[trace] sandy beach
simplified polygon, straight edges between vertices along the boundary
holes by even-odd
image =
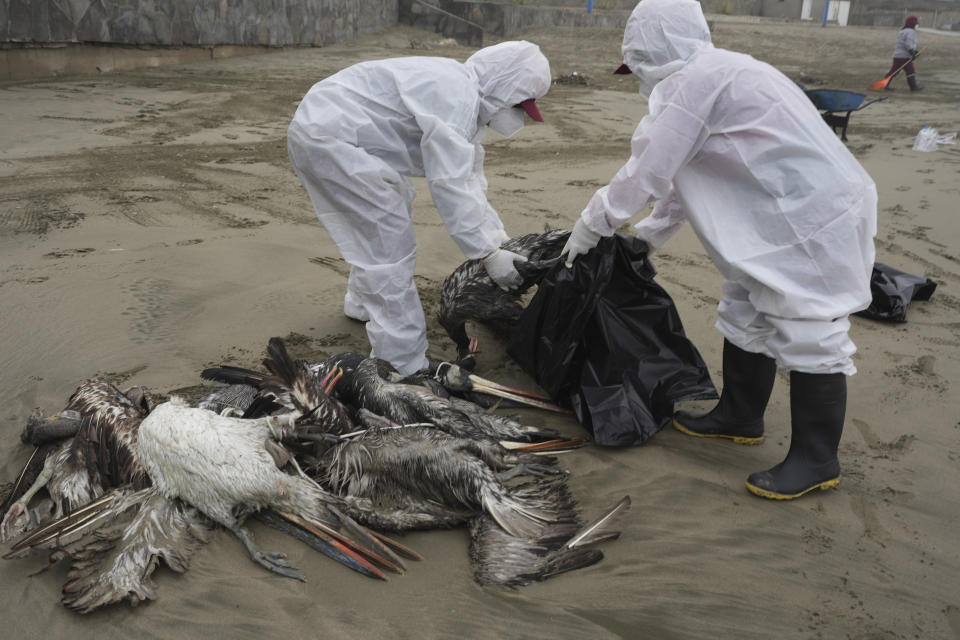
[[[960,384],[960,146],[945,146],[929,154],[910,149],[922,124],[947,133],[960,130],[960,38],[923,32],[918,40],[930,46],[916,64],[923,92],[911,93],[900,76],[893,91],[875,95],[866,89],[889,68],[896,29],[716,21],[713,42],[769,62],[808,88],[844,89],[888,98],[851,115],[847,145],[875,180],[879,191],[877,260],[939,283],[931,301],[911,304],[907,323],[894,325],[852,317],[858,374],[850,379],[846,426],[840,448],[840,488],[784,504],[757,499],[744,489],[745,476],[781,461],[789,445],[789,377],[780,371],[766,416],[767,440],[758,448],[694,439],[668,428],[635,449],[583,448],[562,458],[573,491],[588,518],[627,494],[634,500],[619,540],[605,546],[605,559],[594,567],[517,590],[478,587],[472,580],[464,530],[424,532],[402,538],[426,557],[386,583],[368,580],[257,522],[250,525],[262,548],[281,550],[309,577],[305,584],[276,576],[255,565],[232,534],[219,530],[182,576],[162,567],[156,574],[157,600],[132,608],[124,604],[81,617],[59,604],[66,562],[47,569],[44,557],[0,562],[3,634],[10,638],[599,638],[960,638],[960,406],[953,384]],[[258,368],[269,337],[282,336],[301,357],[368,349],[363,325],[341,315],[348,268],[319,223],[287,157],[285,131],[298,102],[313,83],[353,62],[412,54],[467,58],[473,50],[422,31],[399,27],[350,43],[184,65],[0,84],[0,438],[0,484],[13,480],[32,450],[18,439],[32,408],[59,411],[81,380],[99,375],[123,388],[143,384],[161,396],[199,394],[201,369],[222,363]],[[486,149],[489,196],[511,235],[572,225],[585,204],[629,156],[629,136],[646,109],[632,77],[612,76],[623,32],[554,28],[517,35],[541,45],[556,78],[586,77],[587,83],[557,83],[539,103],[546,122],[529,125],[508,141],[491,134]],[[720,386],[721,337],[713,327],[722,280],[688,227],[653,257],[659,281],[673,296],[688,334]],[[444,228],[420,178],[415,215],[419,246],[417,282],[429,323],[430,356],[450,359],[456,351],[434,319],[441,281],[464,259]],[[481,330],[480,375],[530,389],[536,386],[505,354],[503,341]],[[582,435],[573,419],[529,410],[524,420]]]

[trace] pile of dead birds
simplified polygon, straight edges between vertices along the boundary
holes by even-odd
[[[628,496],[589,525],[584,523],[555,454],[585,444],[496,413],[479,401],[489,393],[511,396],[511,392],[449,364],[435,365],[426,374],[403,378],[385,362],[348,352],[312,363],[291,358],[282,340],[271,339],[262,371],[223,366],[203,371],[202,378],[222,383],[193,407],[177,397],[158,405],[148,390],[137,386],[122,392],[106,381],[84,381],[60,411],[49,418],[37,411],[29,419],[22,438],[36,447],[3,503],[0,538],[14,541],[5,559],[44,554],[71,562],[61,597],[65,606],[82,613],[125,600],[133,604],[155,597],[152,574],[160,560],[181,573],[219,525],[239,537],[253,561],[282,576],[304,580],[282,553],[259,550],[244,522],[251,516],[302,541],[353,570],[381,580],[421,556],[386,534],[464,526],[470,531],[470,559],[478,583],[517,586],[594,564],[603,557],[596,544],[618,537],[613,520],[629,506]],[[544,399],[515,393],[514,399],[553,409]]]

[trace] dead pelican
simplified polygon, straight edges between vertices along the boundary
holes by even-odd
[[[524,279],[520,287],[513,291],[504,291],[490,279],[480,260],[468,260],[461,264],[447,277],[442,285],[440,306],[438,321],[457,346],[459,360],[468,359],[475,350],[476,342],[470,339],[466,331],[465,321],[471,320],[487,324],[502,332],[508,331],[518,319],[523,310],[522,295],[542,278],[547,269],[551,268],[571,233],[565,230],[553,230],[542,233],[531,233],[512,238],[503,244],[503,248],[527,258],[529,263],[519,263],[517,267]]]
[[[318,481],[352,505],[364,507],[356,517],[379,529],[396,531],[455,526],[480,513],[488,513],[511,535],[528,536],[537,531],[537,523],[556,521],[555,504],[549,500],[526,500],[511,493],[501,478],[522,474],[559,475],[564,473],[549,460],[519,451],[511,451],[494,442],[454,436],[433,427],[396,425],[364,410],[360,414],[370,427],[355,437],[334,446],[312,465]]]
[[[376,360],[366,359],[355,368],[353,380],[347,383],[357,390],[357,408],[364,408],[397,424],[429,424],[452,435],[468,438],[493,440],[528,441],[557,438],[557,432],[551,429],[528,426],[502,416],[488,412],[471,403],[450,398],[441,398],[422,386],[403,383],[393,383],[381,377]]]
[[[629,498],[625,498],[600,519],[583,528],[576,505],[568,492],[563,474],[552,461],[519,451],[510,451],[496,443],[459,438],[432,428],[393,425],[362,410],[359,417],[370,426],[355,438],[332,447],[312,467],[320,482],[342,497],[349,507],[361,507],[358,518],[377,529],[395,531],[470,525],[471,555],[476,580],[482,584],[522,585],[594,564],[603,557],[600,551],[584,547],[619,536],[612,528],[617,516],[629,507]]]
[[[260,551],[243,525],[246,516],[266,507],[307,517],[333,528],[339,528],[339,523],[324,507],[328,504],[339,504],[338,500],[304,478],[287,474],[280,470],[266,443],[283,441],[284,431],[293,429],[293,420],[289,418],[244,419],[218,415],[189,405],[175,398],[158,406],[141,422],[136,452],[138,459],[159,492],[168,498],[182,499],[235,534],[244,544],[253,560],[268,569],[284,576],[303,579],[302,575],[289,565],[282,553]]]

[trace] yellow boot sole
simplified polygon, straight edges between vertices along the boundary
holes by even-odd
[[[837,487],[840,481],[840,477],[837,477],[814,485],[796,494],[781,494],[757,487],[746,481],[746,488],[752,493],[763,498],[777,500],[790,500],[798,498],[816,489],[827,490]]]
[[[673,418],[672,424],[678,431],[691,436],[703,438],[716,438],[731,439],[735,444],[753,445],[757,445],[763,442],[765,436],[750,437],[726,435],[724,434],[704,434],[695,432],[686,428]]]

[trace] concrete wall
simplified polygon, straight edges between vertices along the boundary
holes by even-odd
[[[288,46],[293,45],[322,45],[346,40],[396,24],[399,0],[0,0],[0,43],[98,43],[163,46],[198,45],[202,46],[233,45]]]
[[[761,16],[763,8],[763,0],[700,0],[703,12],[707,14],[734,15]]]
[[[629,14],[629,10],[596,10],[590,14],[586,14],[586,3],[581,7],[530,6],[503,2],[473,2],[453,0],[428,0],[435,10],[418,0],[399,0],[399,22],[437,32],[471,46],[482,46],[484,33],[505,37],[525,29],[549,26],[572,26],[623,29]]]
[[[860,6],[856,1],[852,6],[849,24],[886,27],[898,29],[903,26],[906,16],[914,15],[920,18],[920,27],[937,28],[945,28],[960,21],[960,10],[952,9],[931,11],[920,9],[875,9]]]
[[[454,0],[399,0],[399,22],[440,33],[447,37],[456,38],[460,43],[472,46],[482,46],[484,33],[505,37],[526,29],[553,26],[623,29],[636,0],[610,0],[606,2],[596,1],[593,13],[587,14],[584,0],[577,0],[577,6],[550,6],[544,3],[549,0],[500,0],[475,2]],[[761,16],[764,0],[700,0],[709,20],[715,14]],[[792,3],[800,0],[785,0]]]
[[[801,15],[802,0],[762,0],[761,16],[766,17],[799,19]]]

